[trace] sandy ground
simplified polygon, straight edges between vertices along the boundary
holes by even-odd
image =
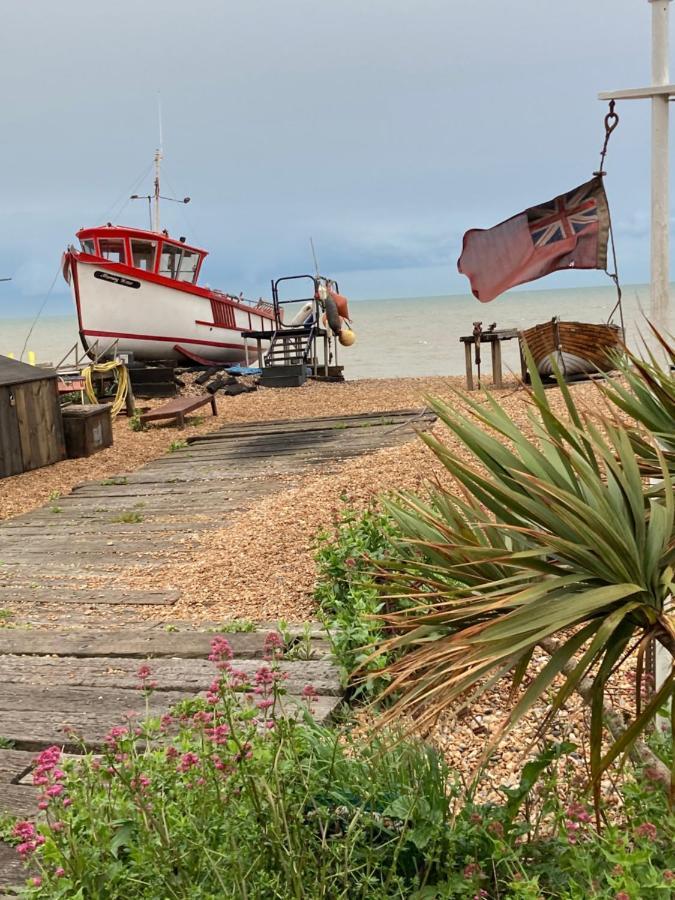
[[[445,478],[443,469],[421,440],[413,438],[409,443],[345,461],[340,465],[302,477],[302,482],[290,479],[284,490],[261,501],[222,526],[196,536],[195,548],[188,561],[168,558],[153,587],[182,589],[183,597],[171,610],[174,617],[193,621],[237,619],[303,621],[313,618],[312,590],[315,577],[314,555],[317,531],[335,526],[346,506],[361,510],[381,493],[421,488],[432,478]],[[114,425],[114,446],[87,459],[67,461],[0,482],[0,518],[28,511],[66,493],[77,483],[123,474],[166,452],[172,441],[214,430],[225,423],[390,410],[423,406],[425,396],[434,395],[454,404],[463,402],[456,392],[464,387],[462,378],[367,380],[342,384],[309,383],[298,389],[260,389],[254,393],[218,398],[219,417],[208,414],[193,421],[181,432],[171,425],[150,426],[145,432],[133,432],[123,416]],[[527,428],[528,394],[515,383],[495,393],[514,420]],[[582,404],[598,392],[593,384],[578,384],[571,389]],[[464,452],[439,424],[434,431],[460,454]],[[166,615],[166,611],[148,607],[145,616]],[[123,573],[125,584],[135,583],[132,569]],[[549,393],[554,406],[562,402],[557,389]],[[147,588],[147,575],[136,575]]]

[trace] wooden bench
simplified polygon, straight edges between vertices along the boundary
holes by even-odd
[[[186,415],[209,403],[210,403],[214,417],[217,413],[216,399],[214,395],[180,398],[169,402],[159,407],[142,414],[139,421],[144,425],[148,422],[166,419],[176,419],[178,428],[184,428]]]

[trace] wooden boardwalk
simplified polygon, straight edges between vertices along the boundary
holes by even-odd
[[[413,439],[415,428],[428,428],[434,417],[425,410],[406,410],[376,414],[229,425],[127,475],[79,486],[70,495],[0,525],[0,607],[15,612],[16,627],[0,628],[0,741],[9,749],[0,749],[0,814],[31,815],[35,810],[35,791],[28,775],[35,752],[54,743],[76,752],[70,729],[93,751],[100,746],[104,734],[130,710],[142,713],[146,705],[135,675],[140,663],[147,660],[159,685],[151,700],[151,712],[161,715],[175,702],[207,689],[214,672],[206,658],[215,632],[205,623],[197,629],[179,623],[167,632],[163,620],[172,622],[171,607],[181,594],[179,590],[136,590],[125,586],[126,574],[147,574],[148,583],[168,559],[188,559],[201,530],[223,527],[229,518],[251,509],[260,498],[281,491],[311,472],[332,471],[340,461]],[[292,714],[304,686],[311,682],[319,693],[316,716],[326,720],[340,701],[339,674],[331,662],[328,644],[314,629],[308,654],[304,646],[282,664],[288,673],[287,708]],[[260,663],[266,630],[229,635],[238,668],[254,670]],[[13,850],[0,842],[0,891],[23,878]],[[150,605],[160,614],[150,623],[139,616]]]

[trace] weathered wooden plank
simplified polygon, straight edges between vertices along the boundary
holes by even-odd
[[[0,654],[40,656],[47,655],[81,657],[129,657],[133,658],[174,657],[186,659],[205,658],[209,655],[212,642],[216,634],[212,632],[160,632],[140,629],[109,630],[80,634],[66,630],[51,630],[47,632],[26,632],[16,629],[0,629]],[[247,633],[223,634],[232,647],[234,655],[241,658],[258,658],[264,655],[265,631]],[[324,649],[325,642],[313,641],[318,653]]]
[[[12,783],[18,783],[31,768],[35,755],[31,752],[11,749],[13,750],[0,750],[0,798],[6,785]]]
[[[16,887],[24,884],[29,873],[20,858],[14,847],[0,841],[0,889],[7,889]],[[16,900],[16,895],[0,895],[0,900]]]
[[[114,657],[87,658],[16,656],[0,656],[0,682],[7,684],[42,685],[62,685],[94,688],[99,687],[135,689],[140,684],[137,675],[139,661],[134,659]],[[205,659],[172,659],[162,658],[149,661],[153,681],[157,681],[158,691],[202,691],[208,688],[216,674],[214,664]],[[331,696],[341,694],[339,671],[329,659],[281,661],[280,670],[288,676],[283,685],[290,694],[300,694],[306,685],[311,684],[321,694]],[[259,659],[242,658],[232,660],[233,666],[253,677],[263,661]],[[4,780],[2,755],[0,751],[0,781]]]
[[[145,714],[146,707],[143,693],[136,689],[41,685],[37,686],[14,684],[8,686],[0,685],[0,732],[13,741],[18,749],[37,750],[56,743],[70,749],[78,749],[80,738],[88,747],[99,748],[111,726],[121,724],[129,712],[140,718]],[[167,691],[154,693],[149,700],[149,711],[152,716],[161,715],[178,702],[192,696],[190,692]],[[77,737],[70,734],[71,728]]]
[[[37,806],[39,794],[39,790],[31,785],[3,784],[0,787],[0,814],[22,817],[35,816],[38,811]]]
[[[11,601],[16,603],[33,602],[37,604],[64,603],[87,605],[92,604],[142,606],[169,606],[175,603],[180,595],[180,591],[139,591],[104,589],[98,590],[70,588],[65,589],[61,588],[45,587],[43,583],[39,588],[33,589],[0,586],[0,604]]]

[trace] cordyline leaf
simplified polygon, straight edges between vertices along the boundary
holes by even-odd
[[[390,603],[382,619],[389,634],[375,649],[395,654],[385,672],[391,678],[385,694],[397,699],[383,720],[408,710],[421,722],[433,721],[442,710],[473,702],[508,673],[513,676],[512,708],[493,740],[497,742],[550,691],[561,669],[571,670],[556,689],[543,723],[550,722],[580,683],[592,677],[592,777],[601,769],[602,714],[607,683],[622,659],[658,630],[669,647],[675,646],[675,625],[663,616],[664,604],[672,586],[675,561],[674,506],[670,465],[657,443],[650,447],[649,470],[657,472],[663,490],[644,485],[644,461],[636,452],[635,432],[623,426],[618,416],[602,419],[602,428],[582,416],[557,372],[568,419],[554,411],[538,374],[532,370],[530,437],[518,428],[495,399],[463,401],[468,413],[434,400],[429,403],[472,458],[466,461],[432,435],[422,437],[460,487],[461,499],[440,486],[426,504],[406,494],[389,504],[410,550],[407,559],[386,562],[387,576],[397,586],[396,604]],[[647,393],[662,404],[671,387],[661,384],[652,359],[636,369],[634,398]],[[538,642],[563,635],[563,642],[517,698]],[[644,709],[637,714],[638,731],[649,720]],[[452,577],[465,582],[465,589],[445,585]],[[626,402],[623,384],[617,395]]]

